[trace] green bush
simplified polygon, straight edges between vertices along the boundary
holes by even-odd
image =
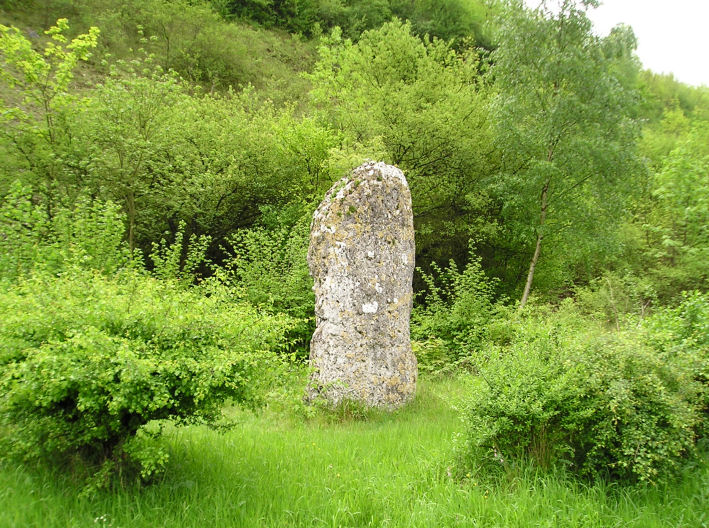
[[[258,0],[209,0],[215,10],[227,18],[235,17],[252,21],[266,27],[280,27],[292,32],[314,37],[321,28],[328,30],[338,25],[349,38],[357,39],[363,31],[380,27],[394,16],[410,21],[418,34],[435,36],[445,40],[468,38],[475,38],[476,42],[484,41],[482,27],[485,17],[485,8],[482,2],[459,0],[443,0],[410,2],[405,0]]]
[[[525,316],[513,322],[517,327],[516,335],[506,351],[490,361],[482,371],[483,385],[473,395],[468,411],[469,431],[462,455],[465,466],[506,469],[528,460],[544,468],[564,467],[581,476],[592,479],[604,478],[655,483],[668,477],[681,465],[684,457],[692,453],[706,415],[706,386],[698,376],[706,374],[706,344],[702,351],[693,340],[681,342],[676,335],[665,341],[673,344],[668,348],[658,347],[656,321],[646,326],[609,334],[591,320],[579,316],[571,301],[565,301],[558,312]],[[706,297],[704,297],[703,326],[707,324]],[[680,314],[678,320],[687,321]]]
[[[271,208],[262,208],[262,223],[256,227],[236,231],[228,238],[230,259],[226,263],[231,285],[249,304],[262,307],[270,313],[284,313],[292,317],[295,323],[289,334],[289,350],[302,359],[309,355],[308,344],[315,328],[313,283],[308,271],[307,256],[312,208],[308,205],[296,203],[277,211]]]
[[[493,302],[496,280],[488,278],[483,271],[480,260],[471,244],[466,266],[461,272],[453,259],[445,269],[433,262],[431,274],[418,269],[426,286],[421,295],[421,303],[415,306],[412,315],[412,336],[416,344],[415,349],[419,363],[423,370],[434,370],[439,371],[461,363],[469,363],[483,349],[483,345],[488,337],[488,327],[499,309]]]
[[[149,257],[153,264],[152,274],[159,278],[180,281],[185,285],[191,284],[195,279],[199,279],[199,267],[209,265],[206,253],[212,238],[205,235],[198,236],[193,234],[185,239],[185,223],[181,221],[172,243],[168,243],[163,237],[159,244],[153,243],[152,251]]]
[[[625,323],[634,320],[641,320],[650,313],[657,303],[657,294],[651,281],[644,277],[639,277],[629,273],[622,274],[611,272],[607,272],[602,276],[591,281],[588,286],[576,288],[575,293],[575,300],[581,311],[597,319],[601,319],[618,329]]]
[[[669,360],[679,360],[687,362],[692,372],[693,379],[701,385],[703,389],[698,402],[702,409],[704,419],[700,433],[704,438],[709,436],[709,294],[696,292],[684,294],[681,303],[675,307],[667,307],[659,310],[649,319],[643,323],[648,333],[648,341],[651,346]]]
[[[235,303],[227,290],[211,281],[202,286],[207,292],[176,288],[171,281],[160,281],[131,270],[113,279],[74,267],[58,276],[35,274],[0,293],[0,428],[3,432],[3,453],[31,460],[48,458],[66,460],[78,455],[83,460],[102,465],[98,479],[126,466],[123,462],[136,463],[145,479],[163,468],[168,454],[157,444],[149,442],[156,420],[172,420],[178,423],[215,423],[226,400],[249,405],[258,403],[274,349],[281,347],[290,324],[286,316],[266,316],[245,303]]]
[[[36,203],[30,188],[14,181],[6,195],[0,198],[0,280],[11,282],[35,269],[57,274],[72,266],[87,270],[94,270],[109,275],[132,265],[130,253],[124,246],[125,218],[117,205],[111,202],[92,201],[80,196],[72,208],[57,208],[50,219],[41,203]]]

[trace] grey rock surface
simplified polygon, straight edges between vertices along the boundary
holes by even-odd
[[[416,389],[417,364],[410,345],[410,316],[412,305],[412,282],[414,267],[414,235],[411,196],[406,179],[398,168],[381,163],[367,162],[332,186],[313,216],[308,255],[309,270],[314,280],[316,328],[311,341],[310,360],[314,370],[308,389],[309,398],[323,397],[333,405],[344,399],[358,401],[367,405],[392,409],[401,405],[413,397]]]

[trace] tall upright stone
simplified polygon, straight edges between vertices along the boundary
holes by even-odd
[[[414,267],[414,235],[411,196],[406,179],[398,168],[381,163],[367,162],[332,186],[313,216],[308,255],[309,270],[314,279],[316,328],[311,341],[310,360],[314,370],[308,390],[310,397],[322,396],[335,405],[344,399],[358,401],[370,406],[394,408],[406,402],[416,393],[417,364],[410,345],[410,316],[412,305],[412,282]]]

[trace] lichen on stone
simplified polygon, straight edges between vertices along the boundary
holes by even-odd
[[[311,341],[310,359],[314,370],[308,390],[309,398],[323,397],[335,405],[344,399],[359,401],[371,406],[395,408],[409,400],[415,393],[417,374],[416,360],[411,350],[409,334],[409,323],[412,301],[412,281],[414,265],[414,234],[410,192],[404,175],[398,168],[381,163],[368,162],[334,184],[328,192],[313,216],[308,261],[310,272],[314,279],[316,330]]]

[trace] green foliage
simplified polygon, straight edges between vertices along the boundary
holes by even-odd
[[[553,299],[593,282],[607,270],[650,279],[660,302],[706,283],[704,182],[709,91],[685,86],[670,77],[638,72],[632,32],[622,26],[603,39],[592,35],[584,9],[595,2],[564,2],[562,10],[525,10],[517,2],[439,1],[270,0],[246,2],[186,0],[45,0],[8,6],[6,15],[19,29],[2,29],[2,124],[0,128],[0,195],[7,196],[16,179],[32,194],[32,203],[43,208],[45,221],[84,198],[119,204],[127,218],[129,247],[147,254],[163,237],[171,241],[184,221],[183,237],[211,237],[204,258],[220,264],[219,249],[234,231],[262,225],[263,211],[301,201],[317,201],[331,182],[369,157],[400,165],[411,184],[417,232],[417,263],[427,270],[431,262],[466,261],[466,240],[474,238],[487,275],[499,277],[505,294],[519,293],[537,242],[542,242],[534,279],[543,299]],[[500,14],[492,62],[478,56],[464,38],[494,13]],[[308,35],[341,26],[321,42],[318,62],[313,69],[314,42],[223,19],[212,8],[228,19],[230,14]],[[640,148],[653,172],[639,168],[634,150],[637,116],[647,120]],[[61,18],[45,35],[39,28]],[[416,289],[427,285],[417,276]]]
[[[637,130],[635,120],[637,96],[635,88],[638,67],[632,54],[636,40],[629,28],[620,28],[604,39],[594,36],[585,10],[591,2],[563,1],[558,12],[551,11],[544,3],[536,10],[525,10],[520,2],[506,12],[499,33],[499,46],[492,54],[489,74],[497,93],[491,108],[496,126],[495,140],[502,157],[499,169],[492,173],[491,192],[500,205],[500,223],[504,226],[495,242],[503,255],[511,255],[516,262],[506,266],[504,281],[514,283],[522,276],[528,277],[521,304],[525,302],[535,274],[547,290],[555,287],[559,290],[573,280],[581,268],[592,272],[603,264],[598,260],[620,250],[613,236],[614,228],[626,213],[626,204],[634,189],[630,184],[634,175],[643,172],[633,151]]]
[[[119,7],[120,25],[113,23],[112,28],[129,43],[140,38],[132,29],[140,26],[146,36],[155,38],[143,44],[165,69],[173,69],[189,81],[203,85],[210,91],[252,84],[281,100],[295,100],[304,93],[305,87],[296,74],[309,65],[312,50],[299,40],[270,33],[243,25],[224,23],[205,2],[162,0],[119,2],[112,0],[108,4]],[[288,89],[276,83],[284,82],[284,72],[288,72]],[[258,61],[252,60],[255,55],[259,57]]]
[[[308,69],[312,61],[314,47],[310,44],[286,34],[271,32],[244,24],[224,21],[210,6],[208,0],[24,0],[22,8],[13,10],[27,27],[39,28],[58,18],[68,18],[77,31],[87,32],[90,26],[100,27],[102,31],[97,48],[97,58],[91,61],[93,69],[106,73],[100,59],[130,59],[134,50],[141,48],[154,55],[156,63],[166,70],[174,70],[184,78],[211,91],[222,91],[230,87],[244,87],[250,84],[263,91],[264,95],[282,102],[301,100],[307,89],[306,83],[297,77],[299,72]]]
[[[104,82],[87,92],[85,98],[68,97],[62,106],[60,133],[54,135],[55,140],[38,145],[34,132],[45,127],[43,117],[28,113],[24,128],[11,128],[3,146],[10,155],[3,159],[3,173],[19,172],[22,183],[32,188],[50,215],[61,203],[71,206],[79,195],[86,194],[120,204],[127,218],[129,249],[148,253],[168,230],[174,237],[181,221],[186,221],[185,236],[209,236],[215,242],[209,249],[213,257],[217,246],[234,229],[252,225],[260,215],[259,206],[287,203],[295,196],[321,191],[330,181],[329,152],[338,140],[336,133],[310,119],[300,119],[293,108],[279,109],[273,104],[260,102],[251,89],[240,94],[210,95],[192,91],[188,84],[173,73],[165,73],[151,54],[138,53],[132,61],[116,61]],[[0,188],[7,189],[10,185],[0,177]]]
[[[706,87],[697,87],[684,84],[674,78],[673,74],[656,73],[649,70],[644,70],[640,77],[643,94],[643,112],[653,125],[663,119],[667,112],[676,111],[688,117],[709,120],[709,93]]]
[[[45,214],[32,201],[32,194],[30,189],[22,186],[20,182],[15,181],[0,202],[0,265],[0,272],[3,280],[11,280],[26,272],[39,262],[48,259],[49,255],[43,251],[50,227]]]
[[[173,107],[186,100],[185,88],[174,75],[164,74],[148,57],[126,65],[129,69],[128,73],[115,70],[95,92],[95,96],[87,102],[83,123],[78,123],[83,133],[78,137],[87,144],[89,151],[86,162],[91,168],[83,184],[99,196],[105,196],[122,204],[128,223],[128,240],[131,251],[140,245],[148,246],[145,242],[145,231],[160,226],[154,215],[165,216],[171,202],[165,200],[165,192],[172,190],[173,181],[169,172],[170,156],[165,154],[176,147],[176,132],[170,125],[169,119],[174,115]],[[156,234],[151,233],[154,241]]]
[[[301,358],[307,358],[309,353],[308,344],[315,327],[313,283],[309,273],[306,259],[307,255],[312,206],[295,203],[281,211],[266,210],[262,225],[234,232],[228,240],[230,257],[225,264],[231,275],[231,285],[252,305],[262,307],[272,313],[287,313],[297,322],[290,332],[290,349]]]
[[[30,41],[17,28],[0,25],[0,51],[3,61],[2,80],[20,88],[24,92],[25,104],[34,104],[49,112],[57,98],[64,96],[74,76],[74,70],[80,61],[86,61],[91,55],[91,49],[96,48],[99,31],[97,27],[91,27],[88,32],[69,41],[65,34],[69,28],[68,19],[60,18],[55,25],[44,32],[50,37],[42,53],[35,50]]]
[[[662,119],[656,123],[649,124],[644,128],[642,137],[639,146],[643,155],[648,157],[650,167],[655,170],[660,169],[664,160],[678,145],[681,140],[686,137],[691,126],[691,122],[681,109],[673,108],[666,110],[663,114]]]
[[[560,466],[586,478],[607,478],[654,483],[667,479],[681,467],[686,456],[691,455],[706,416],[706,368],[708,359],[706,345],[684,336],[698,336],[707,324],[707,297],[693,296],[675,312],[657,315],[641,328],[631,327],[615,334],[605,334],[589,320],[578,316],[571,302],[564,302],[557,313],[516,319],[516,334],[510,346],[481,372],[485,383],[473,396],[468,409],[469,433],[463,457],[467,464],[487,468],[512,468],[527,459],[544,468]],[[664,339],[663,327],[671,319],[685,334]]]
[[[49,215],[65,189],[64,183],[67,176],[63,159],[72,158],[71,132],[64,121],[75,107],[76,97],[68,92],[79,62],[87,60],[96,46],[99,32],[97,28],[91,27],[88,32],[69,41],[65,34],[69,27],[67,19],[59,19],[56,24],[45,32],[49,39],[43,51],[36,51],[31,41],[16,28],[0,25],[0,59],[2,63],[0,70],[0,85],[8,88],[7,92],[3,89],[0,101],[0,122],[3,126],[2,138],[12,144],[11,150],[20,156],[14,168],[20,167],[32,175],[27,179],[37,192],[42,193]]]
[[[198,237],[194,234],[190,235],[189,239],[185,240],[185,222],[180,222],[173,243],[169,245],[163,238],[159,244],[153,243],[153,250],[149,256],[153,264],[153,274],[162,279],[192,282],[197,274],[199,267],[206,264],[206,255],[210,242],[210,237],[203,235]]]
[[[141,260],[124,245],[125,218],[116,204],[82,199],[72,208],[58,208],[50,219],[24,188],[17,184],[1,204],[2,234],[0,326],[0,424],[5,452],[27,459],[50,459],[65,461],[72,457],[100,466],[89,487],[106,485],[113,472],[125,470],[127,460],[135,464],[146,479],[162,469],[167,459],[166,451],[152,441],[161,432],[156,420],[211,423],[219,418],[226,400],[250,405],[257,403],[264,393],[262,386],[275,369],[272,352],[285,346],[292,324],[289,316],[262,314],[244,302],[236,303],[232,292],[214,280],[205,281],[198,289],[186,288],[206,252],[208,238],[192,236],[183,249],[184,225],[180,225],[175,243],[156,245],[153,255],[155,279],[143,272]]]
[[[417,235],[418,255],[426,255],[424,265],[435,259],[446,261],[452,257],[465,258],[464,248],[473,231],[482,236],[479,217],[484,215],[485,194],[477,185],[490,166],[491,138],[486,106],[487,99],[478,77],[479,59],[473,52],[457,53],[444,41],[420,39],[414,35],[410,24],[395,20],[378,29],[365,32],[356,44],[342,37],[340,31],[334,31],[319,48],[320,58],[311,76],[313,87],[311,94],[324,120],[344,133],[343,149],[360,154],[357,164],[364,158],[379,159],[398,166],[404,171],[411,188]]]
[[[698,288],[704,290],[709,286],[709,182],[709,125],[694,127],[686,138],[663,160],[662,167],[654,176],[652,184],[653,210],[646,216],[644,225],[646,248],[646,254],[654,264],[653,273],[665,298],[684,289]]]
[[[266,27],[281,27],[291,32],[316,37],[320,31],[340,27],[345,35],[355,40],[365,31],[378,28],[395,16],[403,20],[409,20],[417,35],[431,35],[445,40],[470,38],[479,43],[484,43],[482,27],[488,14],[484,2],[473,0],[446,0],[410,2],[402,0],[210,0],[223,16],[250,20]]]
[[[503,467],[530,456],[542,465],[565,465],[584,475],[658,481],[690,451],[707,412],[706,297],[694,293],[673,310],[660,305],[688,289],[707,290],[707,146],[708,92],[637,70],[632,31],[620,27],[601,40],[592,34],[584,9],[595,1],[564,1],[560,11],[522,9],[520,2],[506,3],[490,62],[471,49],[489,12],[478,1],[213,0],[219,14],[311,36],[339,26],[321,41],[318,63],[312,68],[313,42],[223,19],[201,0],[49,0],[22,8],[28,27],[39,27],[39,18],[72,16],[73,32],[64,19],[42,36],[0,27],[2,65],[0,155],[0,278],[3,293],[1,337],[3,433],[12,431],[13,447],[43,457],[42,446],[107,463],[98,475],[108,475],[124,456],[137,462],[146,476],[166,464],[157,420],[212,420],[227,397],[250,403],[261,392],[257,380],[275,367],[255,350],[268,348],[305,357],[314,322],[311,284],[305,259],[311,210],[329,184],[368,157],[400,165],[411,184],[417,232],[418,296],[413,315],[413,346],[423,373],[482,368],[489,385],[477,395],[478,424],[468,446],[469,463]],[[518,315],[494,299],[498,290],[519,291],[535,249],[542,249],[535,282],[543,299],[574,295],[577,315],[566,300],[557,312]],[[640,148],[651,170],[642,170],[635,155],[638,117],[648,119]],[[141,251],[152,258],[153,276],[142,272]],[[344,406],[341,416],[360,415],[361,409]],[[46,387],[32,401],[26,387]],[[476,255],[465,249],[470,238],[477,241]]]
[[[680,303],[674,307],[666,307],[658,310],[656,314],[644,323],[649,335],[648,339],[651,345],[671,360],[675,358],[680,358],[687,361],[692,371],[694,380],[703,385],[703,393],[697,403],[703,408],[703,422],[700,434],[705,438],[709,438],[709,300],[706,293],[695,292],[683,294]]]
[[[421,292],[421,302],[416,304],[412,314],[412,338],[418,343],[414,346],[420,368],[424,370],[440,371],[462,363],[476,363],[482,348],[488,337],[488,327],[496,312],[494,298],[498,284],[497,280],[488,278],[482,268],[480,258],[475,253],[472,243],[469,250],[467,263],[461,272],[453,259],[444,270],[434,262],[431,266],[433,272],[427,273],[418,269],[427,288]]]
[[[217,257],[216,247],[233,231],[253,225],[258,221],[263,207],[283,206],[297,197],[318,193],[330,182],[329,152],[337,140],[337,134],[310,119],[300,119],[293,108],[279,109],[272,104],[260,102],[252,90],[222,95],[190,95],[186,83],[140,61],[134,74],[117,73],[97,89],[86,116],[84,141],[91,145],[93,176],[87,183],[96,193],[122,202],[129,221],[129,244],[147,250],[168,231],[175,235],[180,221],[184,221],[189,234],[211,236],[210,256]],[[148,67],[148,77],[139,70],[144,66]]]
[[[289,322],[285,316],[268,316],[243,303],[236,303],[224,288],[212,283],[208,295],[174,287],[172,283],[131,272],[112,279],[76,268],[58,278],[36,273],[0,293],[2,362],[0,418],[4,431],[3,452],[29,459],[52,458],[62,460],[77,454],[87,461],[104,465],[104,476],[119,468],[125,456],[137,463],[145,479],[164,467],[167,453],[147,443],[155,420],[172,420],[178,423],[216,422],[226,400],[249,405],[259,402],[271,351],[281,346]]]
[[[117,205],[110,202],[90,201],[84,197],[78,200],[73,208],[58,208],[52,217],[48,218],[45,209],[34,201],[30,189],[15,181],[10,191],[0,202],[0,280],[11,282],[35,270],[43,270],[50,273],[60,273],[74,267],[86,270],[94,270],[109,275],[132,265],[131,255],[123,243],[125,228],[124,218]]]
[[[649,277],[638,277],[630,273],[619,273],[609,272],[596,279],[592,280],[588,286],[576,288],[574,299],[581,312],[592,317],[596,320],[604,321],[618,330],[626,323],[643,319],[655,306],[659,300],[652,281]]]

